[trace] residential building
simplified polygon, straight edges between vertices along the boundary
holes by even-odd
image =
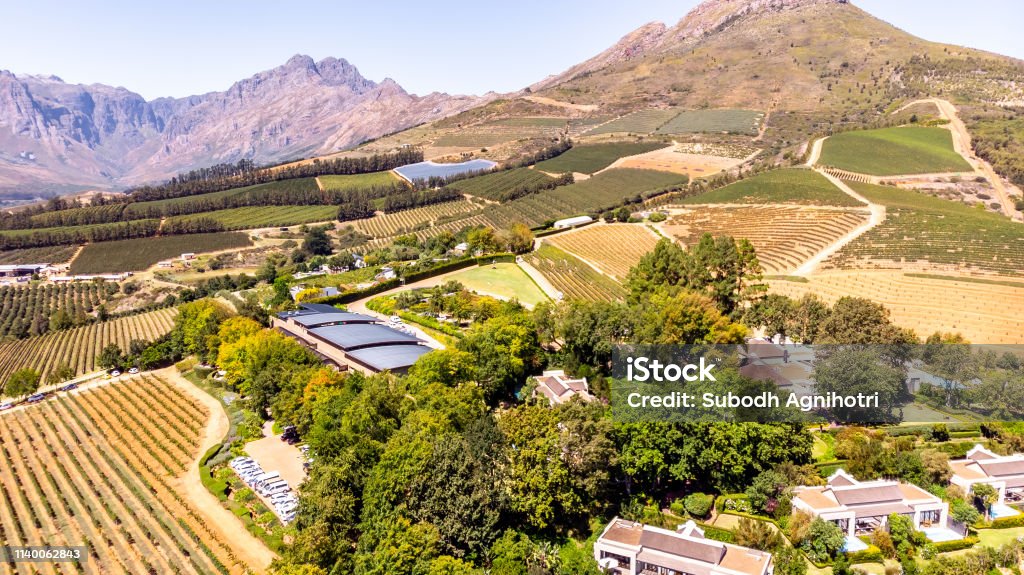
[[[547,399],[551,406],[568,402],[574,397],[578,397],[586,402],[594,401],[595,397],[590,394],[586,378],[569,378],[563,370],[548,370],[543,372],[541,376],[535,376],[536,386],[533,391],[531,397],[536,398],[541,396]]]
[[[966,459],[949,461],[953,472],[951,483],[960,487],[969,493],[976,484],[987,484],[995,488],[998,494],[997,505],[1024,501],[1024,454],[1017,454],[1001,456],[977,444],[966,455]]]
[[[889,480],[859,481],[841,469],[829,476],[826,486],[803,486],[795,488],[792,504],[795,509],[837,524],[849,539],[872,533],[875,529],[886,527],[890,515],[895,513],[910,518],[915,529],[921,530],[933,541],[958,539],[963,537],[961,526],[950,525],[948,504],[936,496],[912,484]]]
[[[605,572],[618,575],[772,575],[774,571],[773,559],[770,553],[708,539],[700,528],[692,521],[687,522],[675,531],[615,518],[606,527],[594,545],[594,557]]]

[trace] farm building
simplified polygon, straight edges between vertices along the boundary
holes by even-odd
[[[196,254],[191,252],[187,252],[180,255],[180,259],[183,261],[187,261],[192,260],[196,258]]]
[[[594,221],[592,217],[588,216],[575,216],[577,217],[568,218],[556,221],[553,225],[553,229],[565,229],[592,223]]]
[[[962,539],[966,533],[966,527],[949,521],[949,505],[938,497],[912,484],[886,480],[860,482],[840,468],[830,478],[825,486],[798,487],[794,489],[793,508],[837,524],[847,536],[847,551],[858,551],[863,545],[858,536],[872,533],[876,529],[887,525],[889,516],[895,513],[912,519],[914,528],[923,532],[933,541],[944,541]]]
[[[369,374],[385,371],[403,373],[421,356],[430,351],[416,336],[379,323],[373,317],[343,311],[324,304],[303,304],[300,310],[280,313],[273,318],[273,326],[281,331],[298,339],[318,354],[345,369],[355,369]]]
[[[970,492],[975,485],[982,484],[991,485],[998,493],[997,505],[1003,506],[1007,503],[1024,501],[1024,454],[1001,456],[978,444],[966,454],[965,459],[949,461],[953,472],[951,479],[952,484],[962,487],[966,492]]]
[[[533,377],[537,384],[531,395],[534,398],[543,397],[547,399],[551,406],[568,402],[575,396],[586,402],[594,401],[595,397],[590,394],[586,378],[580,378],[576,379],[568,377],[563,370],[548,370],[543,372],[541,376]]]
[[[40,272],[47,267],[47,264],[26,264],[16,265],[0,265],[0,277],[18,277],[31,276]]]
[[[619,575],[635,575],[653,573],[697,573],[711,575],[771,575],[774,569],[772,553],[717,541],[706,538],[703,531],[691,519],[674,531],[616,518],[606,526],[594,545],[594,557],[604,572]]]

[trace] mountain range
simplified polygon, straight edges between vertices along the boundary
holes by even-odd
[[[264,163],[323,154],[343,149],[368,139],[446,116],[478,104],[482,98],[433,93],[422,97],[410,94],[390,78],[379,83],[363,78],[355,67],[343,59],[329,58],[316,62],[308,56],[296,55],[283,65],[238,82],[225,91],[181,98],[161,98],[150,101],[124,88],[96,84],[86,85],[69,84],[54,76],[19,76],[0,70],[0,197],[32,197],[41,193],[73,191],[91,187],[114,188],[164,179],[185,169],[248,158]]]
[[[506,106],[524,96],[539,101],[561,103],[608,118],[644,107],[743,108],[767,112],[764,140],[779,151],[804,141],[827,126],[860,125],[877,120],[894,101],[911,96],[941,95],[995,107],[1024,100],[1024,62],[978,50],[930,42],[907,33],[842,0],[706,0],[673,26],[653,22],[637,29],[600,54],[514,94],[477,96],[411,95],[389,78],[377,84],[362,77],[356,68],[342,59],[328,58],[318,62],[306,56],[295,56],[282,66],[238,82],[224,92],[149,101],[125,89],[99,85],[70,85],[55,77],[19,76],[0,70],[0,200],[12,197],[95,188],[113,189],[159,180],[192,168],[246,158],[266,163],[332,153],[380,136],[446,117],[451,125],[519,109],[535,114],[536,106]]]

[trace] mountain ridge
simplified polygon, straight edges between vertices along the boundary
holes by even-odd
[[[164,97],[148,100],[126,88],[97,84],[70,84],[53,75],[18,75],[0,69],[0,189],[31,194],[49,188],[55,191],[91,188],[116,188],[163,179],[185,169],[249,157],[263,163],[334,152],[368,139],[458,112],[485,100],[487,96],[454,96],[436,92],[421,96],[410,94],[389,77],[378,83],[363,77],[347,59],[330,57],[318,61],[298,53],[280,66],[232,83],[226,90],[178,98]]]

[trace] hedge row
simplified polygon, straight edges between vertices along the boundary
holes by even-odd
[[[978,537],[968,537],[963,539],[933,543],[932,545],[937,553],[943,553],[961,550],[971,548],[980,541]]]
[[[988,528],[995,529],[1003,529],[1019,527],[1024,527],[1024,515],[1020,515],[998,518],[993,520]]]

